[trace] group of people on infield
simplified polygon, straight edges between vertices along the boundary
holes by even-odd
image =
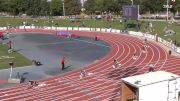
[[[3,43],[4,43],[5,40],[7,40],[6,44],[7,44],[9,48],[8,49],[8,53],[12,53],[13,51],[13,46],[12,48],[13,43],[10,37],[9,36],[10,33],[8,32],[0,32],[0,37]]]

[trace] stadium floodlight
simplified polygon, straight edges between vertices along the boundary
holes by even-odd
[[[167,20],[168,22],[168,18],[169,14],[168,16],[169,11],[169,7],[167,7]],[[169,6],[169,0],[167,0],[167,6]]]
[[[133,0],[131,0],[132,5],[134,5],[133,2]]]
[[[167,0],[166,4],[167,3],[166,5],[163,5],[163,8],[166,8],[167,11],[165,12],[167,12],[166,17],[167,22],[169,19],[169,9],[172,8],[172,5],[169,5],[169,2],[171,1]],[[170,0],[173,2],[175,2],[175,0]]]
[[[11,66],[10,73],[10,80],[12,77],[12,70],[14,63],[13,62],[9,62],[10,68]]]
[[[15,62],[9,62],[10,68],[10,76],[8,80],[8,83],[15,83],[20,84],[21,83],[21,79],[19,78],[12,78],[12,74],[14,63]]]
[[[63,15],[65,18],[65,11],[64,0],[62,0],[63,4]]]

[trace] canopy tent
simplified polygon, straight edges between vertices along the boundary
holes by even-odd
[[[158,71],[154,72],[151,72],[144,74],[122,78],[121,90],[122,92],[122,100],[120,101],[178,101],[180,90],[180,76],[177,75],[169,72],[163,71]]]

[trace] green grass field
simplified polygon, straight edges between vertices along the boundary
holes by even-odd
[[[80,27],[84,24],[81,22],[84,22],[85,27],[102,28],[107,28],[111,26],[112,28],[119,29],[123,29],[124,24],[119,21],[120,20],[114,20],[116,21],[109,22],[105,20],[86,20],[82,19],[78,22],[73,22],[73,23],[68,20],[58,19],[49,19],[51,20],[45,19],[32,19],[14,18],[0,18],[0,26],[7,26],[9,23],[12,26],[21,26],[23,21],[27,21],[29,25],[35,24],[33,25],[38,26],[50,26],[69,27]],[[151,34],[156,34],[156,33],[161,37],[167,40],[176,40],[179,44],[180,42],[180,25],[179,25],[175,23],[171,25],[170,26],[171,29],[175,30],[177,34],[173,36],[164,36],[165,34],[165,32],[163,32],[164,27],[167,25],[167,22],[159,21],[153,21],[153,27],[155,30],[156,31]],[[147,21],[141,21],[141,31],[144,32],[145,32],[145,26],[147,26]],[[133,29],[128,29],[131,30],[135,30]]]
[[[14,66],[16,67],[20,67],[25,66],[32,65],[32,62],[22,55],[16,52],[10,53],[8,53],[7,49],[8,51],[8,46],[4,44],[5,45],[1,44],[0,45],[0,69],[5,69],[10,67],[9,64],[9,62],[14,62]],[[10,57],[15,57],[13,58],[6,58],[7,56]]]
[[[9,24],[12,26],[18,26],[22,25],[23,22],[26,21],[28,22],[28,25],[43,26],[51,26],[68,27],[81,27],[84,25],[85,27],[100,28],[107,28],[111,27],[116,29],[120,29],[120,30],[124,28],[124,24],[118,20],[116,20],[109,22],[105,20],[94,20],[88,19],[90,20],[80,19],[80,20],[76,22],[72,22],[68,19],[64,20],[65,19],[33,19],[15,18],[0,18],[0,27],[5,26],[6,26]],[[174,30],[176,33],[176,35],[170,36],[165,36],[164,37],[165,33],[163,30],[164,28],[167,24],[167,22],[159,21],[153,21],[152,24],[153,24],[154,32],[150,33],[153,34],[157,34],[164,39],[169,40],[176,40],[178,44],[179,42],[180,44],[180,25],[179,25],[176,23],[170,25],[170,28]],[[9,67],[8,63],[11,61],[14,61],[16,66],[24,66],[31,65],[31,61],[28,60],[20,54],[16,53],[16,52],[11,54],[7,53],[7,46],[1,45],[0,46],[0,56],[7,56],[5,55],[16,57],[16,59],[14,59],[0,60],[0,68]],[[140,21],[141,25],[141,31],[144,32],[145,32],[145,26],[147,26],[148,21]],[[128,29],[131,30],[136,30],[134,29]]]

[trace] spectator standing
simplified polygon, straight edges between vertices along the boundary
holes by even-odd
[[[12,40],[10,39],[7,44],[9,44],[7,45],[9,46],[8,53],[12,53],[12,49],[13,51],[12,46]]]
[[[153,32],[153,26],[152,22],[150,22],[148,23],[149,27],[149,32]]]
[[[62,56],[61,61],[61,67],[63,71],[65,68],[65,58],[66,57]]]
[[[156,42],[158,42],[158,34],[157,33],[155,34]]]
[[[96,35],[95,37],[95,41],[98,41],[98,37]]]

